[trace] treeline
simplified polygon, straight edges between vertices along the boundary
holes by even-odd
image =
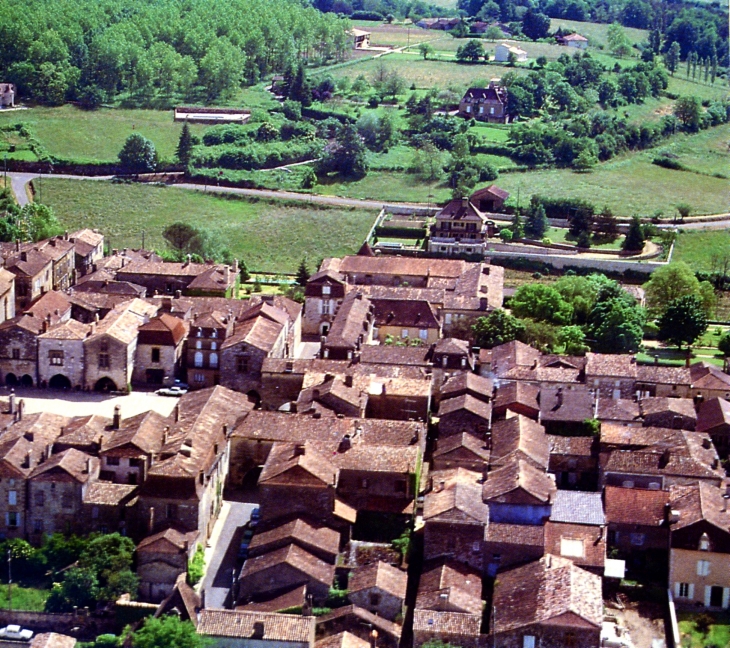
[[[53,104],[76,99],[91,108],[126,93],[142,105],[152,103],[156,97],[175,95],[183,99],[204,101],[229,96],[244,84],[256,83],[263,74],[284,70],[302,59],[319,62],[343,57],[351,45],[347,33],[349,22],[332,14],[324,14],[295,0],[188,0],[184,3],[173,0],[66,0],[61,3],[50,0],[6,0],[0,4],[0,67],[4,72],[3,81],[16,83],[20,98]]]
[[[421,0],[313,0],[311,5],[323,12],[330,12],[349,16],[354,20],[392,20],[396,17],[402,19],[410,19],[414,22],[426,17],[449,15],[456,13],[453,9],[446,9]]]

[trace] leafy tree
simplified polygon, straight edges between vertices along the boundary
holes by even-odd
[[[158,157],[154,144],[139,133],[133,133],[127,139],[118,156],[121,166],[128,172],[137,174],[151,172],[156,169],[158,162]]]
[[[477,179],[477,173],[470,155],[470,147],[468,139],[465,134],[459,134],[454,139],[451,160],[446,169],[449,176],[449,185],[452,189],[452,198],[457,199],[461,198],[469,194],[475,186]]]
[[[725,332],[721,337],[718,342],[717,349],[722,352],[725,357],[730,357],[730,332]]]
[[[485,33],[485,38],[493,42],[499,39],[503,38],[503,33],[500,27],[496,25],[490,25],[487,29]]]
[[[606,206],[595,218],[594,230],[597,235],[610,241],[614,241],[619,235],[617,220],[610,208]]]
[[[476,39],[471,39],[466,43],[458,47],[456,54],[456,60],[463,62],[467,61],[475,63],[484,57],[485,52],[482,43]]]
[[[608,281],[604,275],[576,276],[566,276],[560,278],[553,286],[560,294],[564,300],[572,305],[574,314],[574,321],[578,324],[585,324],[592,309],[598,300],[599,294],[604,283],[604,281]]]
[[[576,171],[583,172],[589,172],[595,167],[598,162],[598,160],[594,152],[586,146],[575,159],[573,163],[573,167]]]
[[[518,319],[502,309],[496,309],[487,316],[478,318],[472,328],[472,332],[474,336],[476,344],[483,348],[491,348],[520,338],[524,335],[525,328],[524,324]]]
[[[672,76],[673,76],[680,62],[681,49],[678,42],[674,41],[667,51],[664,58],[666,66]]]
[[[524,319],[525,331],[522,341],[545,352],[552,352],[558,344],[558,333],[559,329],[554,325],[544,321],[537,321],[530,319]]]
[[[310,276],[310,274],[306,264],[306,258],[302,258],[296,273],[296,283],[300,286],[305,286]]]
[[[602,353],[635,353],[639,348],[644,334],[645,314],[641,308],[620,297],[616,297],[597,302],[589,316],[586,328],[587,338],[593,350]]]
[[[72,567],[64,573],[64,577],[62,583],[54,583],[45,607],[46,612],[66,612],[75,608],[92,607],[96,603],[99,592],[99,584],[98,579],[93,569],[87,568]]]
[[[162,235],[172,249],[181,257],[186,253],[198,253],[201,246],[200,238],[201,234],[197,228],[184,222],[176,222],[168,226],[163,230]]]
[[[548,34],[550,27],[550,18],[545,14],[537,12],[530,8],[525,13],[522,20],[522,30],[525,36],[533,40],[537,40],[541,38],[545,38]]]
[[[148,617],[141,628],[132,634],[131,641],[132,648],[203,648],[207,645],[205,638],[198,634],[190,621],[182,621],[178,616],[170,615],[160,618]]]
[[[672,302],[681,297],[688,296],[700,296],[700,283],[691,268],[685,262],[673,262],[654,271],[649,281],[643,285],[647,307],[650,313],[658,315]]]
[[[245,55],[239,48],[235,47],[227,37],[221,36],[214,40],[201,60],[199,66],[199,74],[201,83],[206,87],[209,100],[232,94],[241,84],[245,62]]]
[[[365,145],[355,126],[350,123],[342,126],[335,141],[327,146],[318,164],[320,173],[337,172],[343,177],[360,178],[366,175],[369,167]]]
[[[502,228],[499,232],[499,236],[503,242],[508,243],[512,241],[514,237],[513,233],[510,229],[506,228]]]
[[[525,221],[525,234],[530,238],[537,240],[541,239],[545,234],[549,227],[549,223],[546,215],[544,206],[540,202],[533,199]]]
[[[187,120],[186,120],[183,125],[177,147],[176,152],[176,157],[180,163],[187,167],[190,162],[193,146],[192,138]]]
[[[622,247],[623,250],[629,252],[641,252],[643,249],[645,241],[645,237],[642,225],[638,217],[634,216],[631,222],[626,236],[623,242]]]
[[[541,284],[528,284],[520,287],[515,293],[510,302],[510,307],[515,315],[522,318],[529,318],[539,321],[543,321],[559,325],[571,324],[573,316],[573,307],[563,299],[559,292],[552,287]]]
[[[691,132],[696,132],[700,127],[701,121],[702,107],[700,99],[696,96],[692,95],[686,95],[678,98],[674,107],[674,113],[685,129]]]
[[[91,540],[79,559],[79,568],[91,571],[95,576],[98,583],[98,590],[96,597],[99,601],[106,602],[115,601],[122,593],[130,593],[135,599],[138,586],[138,579],[132,570],[133,557],[135,549],[134,543],[130,538],[117,533],[101,535]]]
[[[292,81],[288,90],[288,99],[299,102],[304,107],[311,105],[312,101],[312,90],[310,81],[307,77],[304,64],[299,64],[296,69]]]
[[[621,58],[628,55],[630,53],[631,45],[622,26],[618,23],[614,23],[609,26],[607,33],[607,41],[609,48],[614,55]]]
[[[513,238],[523,238],[525,233],[525,228],[523,220],[519,212],[517,210],[513,217],[511,231]]]
[[[707,330],[708,324],[701,299],[694,295],[685,295],[670,302],[659,321],[659,339],[664,340],[676,345],[681,349],[683,342],[690,346]]]
[[[415,150],[410,168],[425,179],[430,181],[438,179],[441,175],[443,171],[443,153],[435,146],[431,140],[425,140],[420,147]]]
[[[571,355],[584,355],[590,348],[586,343],[586,335],[581,326],[571,325],[562,327],[558,335],[558,342],[564,346],[565,353]]]
[[[435,51],[433,47],[429,42],[423,42],[418,45],[418,50],[424,60],[427,60],[429,57],[434,55]]]

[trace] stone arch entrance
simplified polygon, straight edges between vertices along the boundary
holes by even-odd
[[[5,382],[6,386],[11,387],[15,387],[19,385],[19,381],[17,377],[14,373],[8,373],[5,377]]]
[[[20,380],[20,385],[23,387],[33,387],[33,379],[30,375],[26,374],[25,373]]]
[[[71,389],[72,385],[68,377],[61,374],[57,374],[50,378],[48,385],[50,389]]]
[[[108,392],[117,391],[117,387],[115,383],[111,379],[107,377],[103,377],[97,381],[94,387],[94,391],[101,392]]]

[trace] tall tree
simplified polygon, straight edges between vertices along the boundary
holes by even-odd
[[[306,259],[302,258],[297,270],[296,277],[296,283],[300,286],[305,286],[310,276],[310,274],[306,264]]]
[[[527,37],[533,40],[537,40],[541,38],[545,38],[548,34],[550,27],[550,18],[546,15],[529,8],[523,17],[522,24],[522,31]]]
[[[525,326],[520,320],[503,310],[498,308],[493,311],[488,316],[478,318],[472,328],[472,332],[474,336],[476,344],[483,348],[491,348],[521,338],[525,330]]]
[[[179,162],[186,167],[189,165],[192,153],[193,143],[189,126],[187,120],[183,124],[176,150],[176,156]]]
[[[135,648],[204,648],[207,644],[206,639],[197,633],[191,621],[183,621],[177,616],[171,615],[160,618],[148,617],[141,628],[132,634],[131,645]]]
[[[659,321],[659,339],[675,344],[681,348],[685,342],[689,347],[707,330],[708,324],[701,300],[696,295],[688,295],[677,298],[669,303]]]
[[[622,247],[623,250],[629,252],[640,252],[643,250],[645,242],[645,237],[642,225],[638,217],[634,216],[631,222],[626,236],[623,242]]]
[[[127,139],[118,156],[121,166],[128,172],[137,174],[151,172],[156,169],[158,162],[158,157],[154,144],[139,133],[132,133]]]
[[[674,40],[665,55],[665,63],[667,68],[671,74],[673,76],[680,62],[681,48],[678,42]]]
[[[549,225],[544,206],[540,202],[533,201],[527,215],[525,223],[525,234],[530,238],[537,240],[542,239],[548,229]]]

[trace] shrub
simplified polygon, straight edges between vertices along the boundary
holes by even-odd
[[[204,547],[200,544],[198,544],[194,555],[188,565],[188,582],[191,586],[195,586],[201,579],[203,575],[205,562],[204,557]]]

